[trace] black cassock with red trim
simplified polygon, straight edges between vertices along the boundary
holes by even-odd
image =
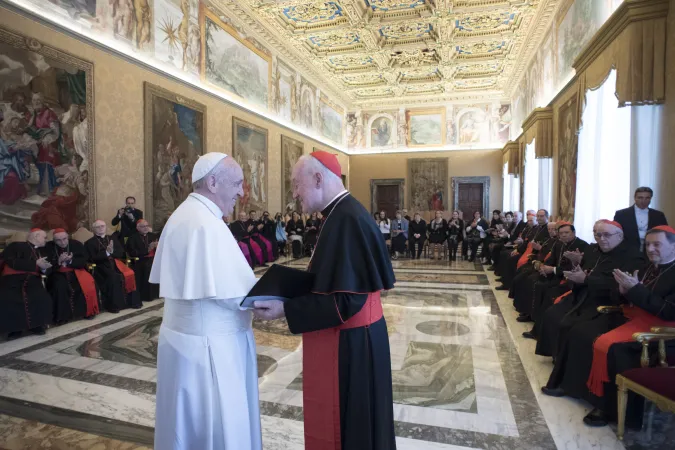
[[[388,334],[380,300],[380,291],[393,288],[395,279],[384,238],[370,215],[360,203],[347,192],[340,196],[322,211],[324,221],[308,271],[316,275],[312,294],[288,300],[283,304],[291,333],[303,334],[303,391],[306,450],[395,450],[391,364]]]

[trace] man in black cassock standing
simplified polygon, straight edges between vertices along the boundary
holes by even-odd
[[[303,385],[305,440],[305,450],[395,450],[391,362],[387,329],[379,292],[393,288],[395,279],[385,242],[379,229],[366,209],[344,189],[341,179],[341,169],[336,156],[319,150],[299,159],[293,171],[294,197],[300,199],[304,213],[322,211],[323,223],[308,270],[316,276],[311,294],[282,302],[274,301],[255,302],[256,316],[261,319],[272,320],[285,316],[291,333],[303,335]]]
[[[126,244],[126,248],[128,256],[136,259],[133,263],[132,267],[136,278],[136,285],[141,301],[148,302],[159,298],[159,284],[149,283],[149,278],[154,259],[155,252],[159,241],[159,236],[151,232],[149,224],[145,219],[141,219],[137,222],[136,227],[138,232],[130,236]]]

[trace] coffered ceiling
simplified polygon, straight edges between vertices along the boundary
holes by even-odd
[[[304,67],[324,90],[338,97],[349,107],[377,107],[457,100],[504,99],[509,97],[561,0],[342,0],[322,1],[300,0],[212,0],[214,6],[233,12],[250,25],[293,64]]]

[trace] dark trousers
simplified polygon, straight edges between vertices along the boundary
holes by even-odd
[[[448,239],[449,258],[452,260],[456,260],[459,245],[459,241],[460,242],[458,238],[453,239],[454,236],[450,236]]]
[[[477,254],[478,248],[483,241],[483,239],[472,239],[469,243],[471,250],[471,258],[469,259],[474,260],[477,256]]]
[[[412,235],[410,235],[409,240],[409,250],[412,257],[415,258],[415,244],[418,246],[416,257],[419,259],[423,250],[424,246],[426,240],[424,236],[420,236],[420,239],[416,238]]]
[[[294,240],[293,242],[292,240],[292,247],[293,257],[297,259],[302,257],[303,250],[303,246],[302,242],[298,240]]]

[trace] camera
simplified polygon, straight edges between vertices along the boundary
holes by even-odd
[[[125,214],[130,213],[133,211],[133,208],[129,207],[125,207],[124,210]]]

